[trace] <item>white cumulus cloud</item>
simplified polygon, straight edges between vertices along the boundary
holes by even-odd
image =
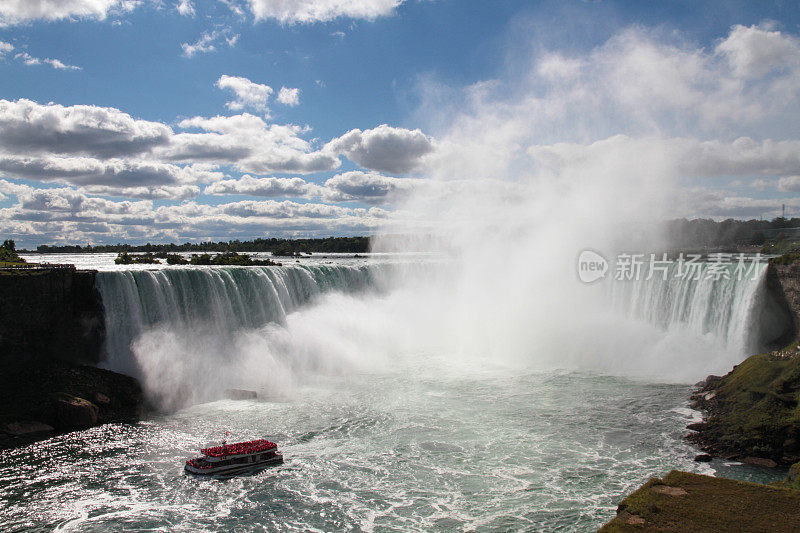
[[[333,202],[350,201],[359,201],[374,204],[383,204],[402,199],[417,187],[421,187],[427,181],[420,179],[389,177],[373,172],[352,171],[336,175],[325,182],[324,194],[323,198],[327,201]]]
[[[172,134],[172,129],[161,123],[133,119],[130,115],[117,109],[88,105],[64,106],[56,104],[41,105],[29,100],[21,99],[17,101],[0,100],[0,152],[15,153],[27,155],[42,153],[92,155],[103,157],[115,157],[142,153],[167,142]]]
[[[56,20],[70,18],[104,19],[111,10],[127,11],[133,9],[139,3],[128,0],[3,0],[0,4],[0,26],[23,23],[38,19],[49,20]]]
[[[234,93],[235,99],[226,103],[226,106],[233,111],[240,111],[248,107],[268,114],[268,102],[269,98],[274,92],[270,86],[253,82],[245,77],[223,75],[216,81],[216,86],[223,90],[229,90]]]
[[[178,5],[177,3],[176,9],[180,14],[184,16],[189,16],[191,17],[195,16],[195,8],[192,0],[179,0]]]
[[[411,172],[420,167],[422,158],[434,150],[433,141],[419,129],[411,130],[393,127],[384,124],[373,129],[367,130],[354,129],[328,143],[325,149],[333,153],[342,154],[362,167],[367,169],[402,174]]]
[[[373,20],[379,17],[392,14],[396,8],[406,0],[247,0],[250,9],[255,17],[256,21],[266,19],[273,19],[283,23],[307,23],[324,22],[339,18],[347,18]]]
[[[298,88],[293,88],[281,87],[277,97],[277,101],[281,103],[292,107],[296,106],[300,104],[299,93],[300,92]]]
[[[242,172],[261,174],[276,172],[305,173],[334,170],[342,164],[336,156],[324,150],[315,150],[310,142],[300,137],[306,130],[298,126],[290,125],[267,124],[262,118],[245,113],[230,117],[218,116],[209,118],[196,117],[182,121],[179,126],[186,129],[200,129],[206,133],[182,133],[174,136],[171,143],[160,152],[163,157],[176,161],[194,161],[229,162]]]
[[[238,194],[263,197],[279,197],[283,196],[298,197],[306,197],[312,195],[319,187],[300,178],[279,178],[275,177],[257,178],[245,175],[238,179],[229,179],[218,181],[208,186],[205,190],[205,194],[222,195]]]
[[[735,25],[728,36],[718,44],[716,48],[717,52],[725,55],[735,73],[741,76],[761,76],[773,70],[791,65],[797,66],[800,61],[800,41],[795,37],[773,29],[771,25],[751,26]]]

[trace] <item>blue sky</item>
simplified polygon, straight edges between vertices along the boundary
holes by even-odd
[[[799,212],[800,170],[796,153],[800,9],[792,2],[564,2],[433,0],[33,0],[27,2],[0,1],[0,145],[0,227],[24,246],[58,242],[129,242],[376,233],[425,226],[430,204],[447,203],[454,189],[502,192],[547,177],[564,181],[596,159],[614,153],[658,154],[657,177],[677,199],[673,216],[773,217],[782,202]]]

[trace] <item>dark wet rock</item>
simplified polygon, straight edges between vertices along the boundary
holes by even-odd
[[[142,389],[136,379],[103,369],[47,359],[33,359],[29,361],[0,361],[0,426],[27,421],[37,421],[53,428],[53,433],[41,432],[36,440],[60,433],[98,424],[112,422],[129,422],[138,420],[144,408]],[[23,439],[6,432],[0,435],[0,448],[29,444],[30,439]]]
[[[14,422],[6,424],[2,427],[2,431],[7,434],[16,437],[26,436],[31,437],[48,436],[54,432],[54,428],[50,425],[34,421],[29,421],[25,422]]]
[[[695,462],[711,462],[712,460],[712,456],[708,454],[698,454],[694,459]]]
[[[796,463],[791,466],[787,475],[787,481],[791,483],[795,482],[800,481],[800,463]]]
[[[94,404],[84,399],[66,395],[60,395],[55,399],[56,405],[56,417],[59,427],[68,428],[83,428],[93,426],[97,424],[99,419],[99,408]]]
[[[741,461],[747,464],[768,468],[775,468],[778,464],[777,462],[771,459],[758,457],[744,457]]]
[[[687,425],[686,428],[693,431],[701,431],[707,427],[707,424],[703,422],[695,422],[697,423],[692,423]]]
[[[106,395],[100,392],[96,392],[94,396],[94,403],[99,406],[110,406],[111,402],[110,398]]]
[[[257,399],[258,395],[255,391],[246,390],[242,389],[227,389],[224,393],[225,398],[232,400],[248,400]]]

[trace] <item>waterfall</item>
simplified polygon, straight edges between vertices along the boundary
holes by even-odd
[[[731,350],[747,353],[751,353],[762,348],[758,320],[759,305],[763,304],[761,296],[765,289],[766,273],[766,262],[745,263],[745,270],[737,263],[697,263],[694,271],[688,272],[676,261],[667,265],[664,271],[654,275],[649,279],[645,276],[629,281],[616,280],[610,283],[610,296],[615,308],[630,318],[643,320],[667,330],[673,328],[684,328],[699,335],[709,335]]]
[[[315,266],[291,265],[280,267],[208,267],[99,272],[96,281],[105,309],[106,327],[105,364],[108,368],[133,375],[139,375],[139,363],[132,351],[134,342],[145,332],[160,329],[179,331],[198,331],[209,337],[227,338],[239,330],[253,330],[271,323],[284,324],[288,314],[323,293],[333,291],[354,292],[373,287],[377,266],[319,265]]]
[[[365,265],[291,265],[280,267],[195,267],[99,272],[96,279],[106,312],[106,368],[139,377],[151,402],[168,410],[221,397],[225,388],[248,388],[269,395],[289,394],[298,380],[321,373],[349,373],[408,353],[451,356],[479,367],[487,360],[515,363],[521,357],[534,367],[576,368],[688,381],[723,370],[778,337],[788,325],[767,286],[766,264],[754,264],[743,277],[732,264],[719,268],[701,262],[693,276],[679,276],[679,264],[670,264],[665,275],[631,281],[609,281],[587,300],[584,286],[555,290],[544,279],[528,278],[535,299],[494,290],[502,277],[499,269],[462,290],[452,279],[458,271],[453,263],[425,261],[406,264],[384,263]]]

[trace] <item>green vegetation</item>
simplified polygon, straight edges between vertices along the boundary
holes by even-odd
[[[777,254],[800,248],[800,218],[787,218],[779,217],[772,220],[741,220],[729,219],[718,222],[711,219],[676,219],[663,223],[670,248],[686,250],[702,250],[710,248],[734,249],[740,246],[750,246],[763,247],[763,253]],[[119,253],[124,251],[130,253],[151,253],[163,259],[168,254],[191,252],[264,252],[279,256],[294,256],[306,253],[364,253],[369,251],[371,239],[367,236],[306,238],[300,239],[274,238],[258,238],[246,241],[237,240],[175,244],[153,244],[133,245],[120,243],[105,245],[41,245],[35,250],[40,253]],[[404,235],[385,236],[385,238],[398,238],[402,241]],[[436,243],[443,248],[445,243]]]
[[[301,239],[258,238],[251,241],[244,241],[234,240],[228,241],[174,244],[148,244],[137,246],[126,244],[83,246],[78,245],[56,246],[41,245],[35,250],[40,253],[108,253],[112,252],[145,253],[151,253],[158,257],[165,258],[167,253],[190,252],[278,252],[274,255],[291,255],[303,253],[363,253],[369,251],[369,236],[358,236],[354,237],[336,237]]]
[[[774,486],[782,487],[800,491],[800,462],[799,462],[792,465],[789,470],[787,477],[783,480],[774,484]]]
[[[180,265],[189,264],[188,260],[177,254],[167,254],[166,261],[168,265]]]
[[[167,257],[168,264],[186,264],[199,265],[228,266],[280,266],[281,264],[268,259],[261,260],[253,258],[248,255],[231,252],[212,255],[208,254],[196,255],[187,260],[177,255],[171,255]]]
[[[768,458],[780,463],[787,464],[800,460],[800,356],[800,347],[795,343],[779,351],[751,356],[713,386],[710,399],[706,401],[701,398],[700,404],[708,413],[707,423],[700,433],[698,442],[719,455],[731,454],[756,457]]]
[[[271,250],[272,255],[277,256],[292,257],[299,256],[303,253],[311,253],[307,250],[301,250],[296,247],[296,245],[289,241],[285,241],[281,243]]]
[[[122,251],[115,260],[115,264],[121,265],[140,264],[160,264],[160,262],[153,254],[149,253],[141,255],[136,255],[128,254],[128,252]]]
[[[770,263],[778,265],[789,265],[794,263],[800,260],[800,252],[790,252],[775,258],[770,259]]]
[[[779,233],[774,239],[764,244],[761,249],[761,253],[773,255],[778,254],[790,255],[800,253],[800,241],[797,237],[791,238],[781,233]]]
[[[783,253],[789,249],[797,246],[799,236],[791,237],[800,226],[800,218],[788,218],[778,217],[770,221],[753,219],[745,221],[741,220],[729,219],[719,222],[709,219],[677,219],[666,223],[666,232],[668,239],[672,246],[685,249],[713,247],[731,247],[739,245],[766,246],[763,253]],[[779,248],[773,249],[773,244],[780,240],[787,249]],[[780,230],[786,230],[784,236],[780,238]]]
[[[800,492],[782,487],[770,486],[676,471],[672,471],[662,479],[654,478],[623,500],[619,507],[617,516],[598,531],[605,533],[636,531],[661,531],[665,532],[686,531],[751,531],[794,532],[800,530]]]
[[[140,255],[129,254],[128,252],[121,252],[115,260],[115,263],[119,265],[142,264],[160,264],[159,258],[166,259],[167,264],[172,265],[188,265],[227,266],[279,266],[282,264],[268,259],[260,260],[245,254],[239,254],[235,252],[228,252],[211,255],[206,253],[192,256],[189,260],[177,254],[157,253],[158,254],[147,253]]]
[[[0,266],[16,266],[27,262],[18,256],[14,240],[5,240],[0,248]]]

